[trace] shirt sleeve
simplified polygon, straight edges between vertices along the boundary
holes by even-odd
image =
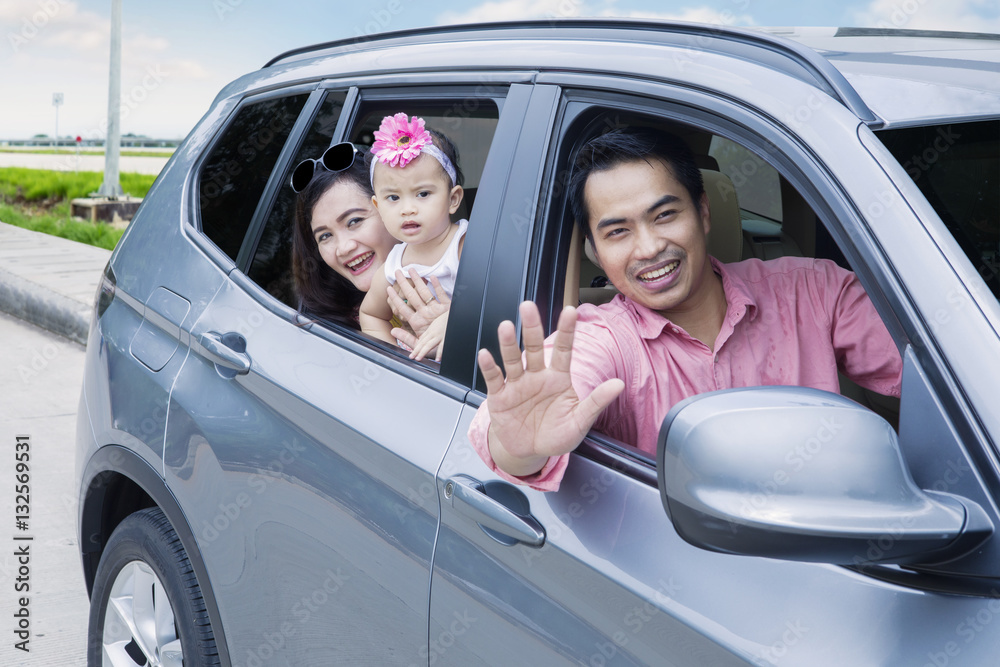
[[[623,377],[624,361],[610,331],[597,309],[581,306],[574,341],[571,369],[572,382],[578,396],[588,396],[601,382],[614,377]],[[569,454],[549,458],[541,470],[529,476],[515,477],[498,468],[489,451],[488,434],[490,423],[488,404],[484,401],[473,419],[468,432],[469,441],[486,465],[501,478],[516,484],[524,484],[541,491],[557,491],[568,465]],[[603,430],[602,423],[618,421],[622,395],[602,415],[595,424],[595,428]],[[549,364],[554,341],[554,334],[545,339],[545,362]]]
[[[829,260],[817,260],[817,267],[826,279],[831,316],[831,337],[839,368],[847,377],[861,386],[881,394],[899,397],[901,388],[902,361],[898,349],[864,289],[854,273],[841,268]]]

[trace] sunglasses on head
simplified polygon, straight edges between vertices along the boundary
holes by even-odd
[[[291,176],[290,185],[295,193],[300,193],[307,187],[312,180],[319,167],[331,172],[339,172],[351,167],[360,151],[351,143],[344,142],[333,145],[326,149],[319,159],[306,159],[299,163],[294,169]]]

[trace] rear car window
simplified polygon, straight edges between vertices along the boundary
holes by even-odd
[[[291,273],[291,252],[296,195],[288,184],[288,178],[284,178],[273,205],[265,223],[248,272],[249,277],[280,301],[294,308],[297,303],[293,293]],[[294,158],[288,164],[289,169],[308,158],[317,158],[331,145],[346,98],[346,91],[330,91],[320,107]]]
[[[308,94],[268,99],[243,106],[215,144],[200,170],[199,187],[199,202],[201,229],[219,248],[235,261],[261,196],[278,156],[286,141],[293,125],[308,98]]]
[[[996,297],[1000,300],[1000,120],[947,124],[882,131],[877,136],[900,163],[933,207]]]

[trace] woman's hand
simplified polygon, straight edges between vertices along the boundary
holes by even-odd
[[[452,300],[441,287],[437,278],[433,276],[429,279],[438,296],[436,300],[427,284],[412,267],[408,278],[400,270],[396,271],[396,286],[387,290],[388,303],[395,316],[413,331],[396,327],[391,334],[413,351],[410,357],[418,361],[431,353],[436,346],[438,351],[435,359],[440,360],[447,320],[447,316]]]
[[[434,353],[436,362],[442,359],[443,343],[447,326],[448,315],[446,311],[431,323],[419,338],[413,337],[411,342],[403,338],[399,338],[411,349],[410,359],[420,360]],[[401,332],[409,336],[413,336],[400,328],[393,331]]]

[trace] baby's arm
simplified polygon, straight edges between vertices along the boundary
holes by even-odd
[[[359,322],[363,333],[390,343],[396,343],[396,339],[391,334],[392,324],[391,326],[392,312],[386,294],[388,283],[383,271],[378,270],[373,278],[370,288],[360,307],[359,314]]]

